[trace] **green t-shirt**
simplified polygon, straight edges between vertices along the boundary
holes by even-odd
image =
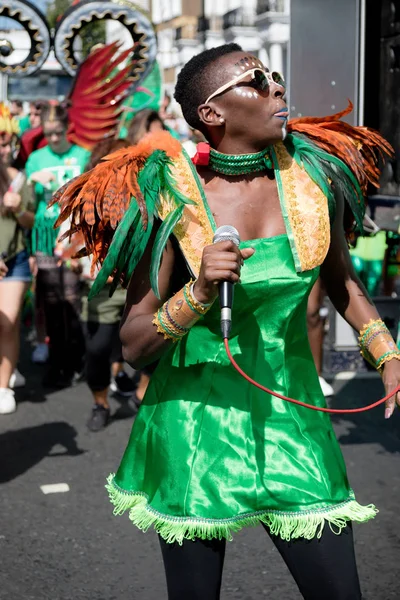
[[[30,155],[26,164],[26,173],[28,178],[37,171],[49,171],[54,174],[55,180],[44,186],[38,183],[34,183],[34,190],[37,203],[37,209],[33,231],[32,242],[33,252],[42,252],[48,255],[52,255],[56,241],[58,232],[54,228],[54,224],[59,214],[59,206],[47,207],[55,191],[70,180],[83,172],[90,157],[90,151],[73,144],[66,153],[60,154],[55,153],[47,146],[34,152]]]
[[[41,149],[35,151],[30,155],[26,164],[26,172],[28,179],[34,173],[38,171],[49,171],[55,175],[55,180],[51,182],[45,187],[37,183],[34,186],[35,194],[38,202],[45,202],[47,205],[55,191],[74,177],[79,175],[83,172],[90,157],[90,152],[82,147],[73,144],[66,153],[62,154],[55,153],[47,146]]]
[[[94,298],[89,301],[86,295],[89,293],[92,282],[86,284],[82,296],[82,301],[81,320],[84,322],[95,322],[103,324],[115,324],[120,322],[123,312],[126,300],[127,290],[118,286],[111,298],[109,296],[110,284],[106,284]]]
[[[24,116],[18,118],[18,122],[20,129],[19,135],[21,136],[23,133],[31,128],[30,120],[28,115],[24,115]]]

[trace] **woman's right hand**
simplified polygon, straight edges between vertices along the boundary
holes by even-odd
[[[19,212],[19,211],[21,207],[21,198],[20,194],[8,191],[4,194],[3,199],[3,205],[13,213]]]
[[[29,180],[35,183],[38,183],[44,186],[45,186],[50,182],[55,180],[55,176],[52,172],[44,170],[40,171],[38,171],[31,174]]]
[[[253,255],[255,251],[253,248],[246,248],[241,250],[231,241],[223,241],[204,247],[199,275],[195,283],[193,291],[197,301],[206,304],[213,302],[218,295],[218,284],[223,281],[228,281],[234,284],[240,281],[240,271],[244,261]]]

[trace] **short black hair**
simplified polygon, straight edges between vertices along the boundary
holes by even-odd
[[[243,51],[241,47],[235,43],[230,43],[206,50],[195,56],[183,67],[178,76],[174,96],[177,102],[180,104],[184,118],[191,127],[198,130],[203,131],[203,126],[199,118],[197,111],[199,105],[205,102],[208,96],[219,86],[209,69],[210,65],[223,56],[230,53]]]

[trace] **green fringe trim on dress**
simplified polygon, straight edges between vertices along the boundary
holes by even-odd
[[[129,492],[122,489],[114,482],[115,474],[108,476],[106,488],[108,491],[111,502],[114,506],[114,515],[120,515],[129,509],[129,517],[133,524],[143,531],[147,531],[152,526],[167,543],[177,542],[181,545],[184,539],[223,539],[232,540],[232,535],[245,527],[258,525],[262,522],[269,527],[271,534],[276,535],[287,541],[297,538],[311,539],[315,537],[320,538],[326,522],[333,532],[339,534],[349,521],[364,522],[374,518],[378,511],[374,505],[362,506],[350,495],[349,499],[330,508],[303,512],[261,511],[227,519],[206,519],[191,517],[174,517],[160,513],[152,508],[148,502],[147,495],[142,492]]]
[[[54,250],[56,245],[59,232],[59,229],[54,229],[54,226],[56,219],[42,218],[38,217],[35,221],[34,226],[32,230],[31,243],[32,254],[39,252],[49,256],[53,256]]]

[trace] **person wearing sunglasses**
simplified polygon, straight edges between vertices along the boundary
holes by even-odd
[[[362,348],[382,371],[387,392],[400,382],[400,353],[352,270],[343,230],[344,195],[359,223],[363,210],[362,187],[366,188],[366,172],[377,174],[370,149],[390,150],[383,139],[364,128],[352,128],[336,117],[288,122],[284,79],[234,43],[207,50],[191,59],[179,74],[174,95],[188,124],[205,136],[192,162],[177,142],[165,132],[155,133],[133,147],[109,157],[85,178],[78,178],[60,194],[61,220],[70,219],[85,238],[86,252],[103,265],[91,291],[99,290],[109,276],[130,282],[120,333],[125,359],[137,369],[160,358],[134,423],[131,437],[117,473],[109,476],[107,487],[116,515],[128,511],[131,521],[143,531],[153,526],[159,534],[170,600],[214,600],[219,599],[226,541],[244,526],[262,524],[287,564],[303,597],[309,600],[359,600],[361,595],[353,547],[352,521],[364,522],[376,516],[376,507],[359,505],[349,484],[342,456],[328,414],[288,404],[253,387],[232,368],[221,338],[218,287],[223,280],[236,284],[229,347],[242,369],[255,380],[282,394],[326,408],[307,337],[307,298],[320,272],[333,304],[362,336]],[[241,236],[239,247],[230,238],[212,243],[216,229],[226,224],[235,227]],[[334,122],[336,126],[317,134],[314,129]],[[394,400],[385,409],[388,418],[394,410]]]

